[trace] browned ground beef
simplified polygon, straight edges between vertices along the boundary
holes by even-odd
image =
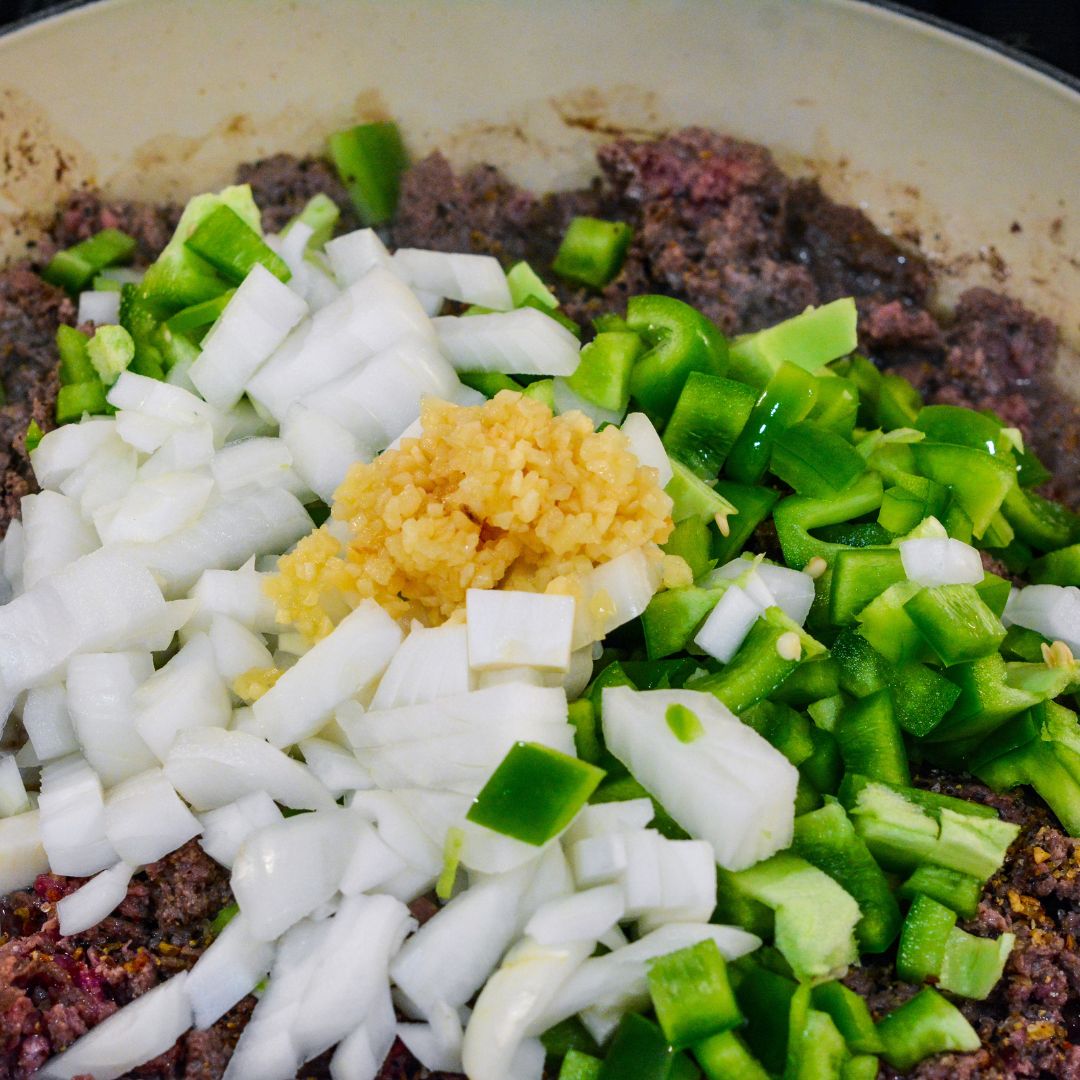
[[[567,313],[586,324],[596,314],[621,308],[629,294],[648,291],[668,292],[700,307],[731,334],[756,329],[815,304],[850,294],[857,297],[861,346],[881,365],[895,367],[919,386],[929,400],[992,408],[1022,429],[1055,474],[1053,494],[1080,506],[1080,426],[1075,405],[1044,389],[1056,345],[1055,327],[1006,297],[980,288],[964,293],[951,324],[941,325],[926,308],[933,283],[924,259],[879,232],[859,210],[833,204],[813,181],[787,179],[762,147],[691,128],[650,143],[612,142],[599,150],[601,179],[585,190],[537,198],[485,165],[457,175],[437,152],[417,163],[405,177],[399,212],[386,237],[392,244],[493,254],[507,263],[525,257],[546,273],[568,220],[579,213],[621,218],[633,224],[634,238],[623,271],[602,293],[556,284]],[[53,905],[80,882],[43,875],[32,890],[0,901],[0,1080],[27,1077],[41,1062],[160,979],[191,966],[207,942],[208,920],[229,901],[227,875],[192,842],[135,878],[123,905],[106,921],[78,938],[59,938]],[[1010,929],[1019,939],[1003,979],[987,1003],[959,1003],[983,1036],[984,1050],[925,1061],[912,1075],[928,1080],[1029,1077],[1080,1078],[1080,955],[1080,842],[1062,835],[1047,812],[1021,795],[995,796],[982,787],[936,775],[925,782],[996,806],[1025,829],[966,929],[991,936]],[[56,393],[54,335],[57,324],[75,319],[72,303],[23,264],[0,272],[0,375],[9,401],[0,411],[0,537],[33,481],[20,443],[30,417],[48,428]],[[326,162],[279,155],[241,168],[238,180],[251,183],[268,229],[277,231],[314,193],[325,192],[343,208],[342,228],[356,226],[344,191]],[[110,224],[138,236],[140,262],[148,262],[166,241],[176,221],[177,208],[112,202],[85,191],[63,208],[37,260]],[[164,1080],[214,1080],[220,1076],[255,1000],[249,997],[206,1033],[190,1032],[169,1052],[131,1075]],[[914,994],[887,963],[857,967],[847,979],[879,1015]],[[384,1066],[379,1080],[441,1080],[418,1065],[398,1042]],[[300,1077],[328,1077],[328,1054],[301,1069]]]

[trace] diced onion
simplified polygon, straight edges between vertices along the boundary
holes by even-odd
[[[67,691],[61,683],[30,689],[27,693],[23,708],[22,720],[29,740],[38,759],[45,762],[76,751],[79,747],[67,703]]]
[[[249,793],[217,809],[207,811],[199,816],[203,835],[199,842],[204,851],[222,865],[231,868],[237,853],[246,839],[259,828],[278,823],[282,820],[282,813],[274,801],[265,791],[259,790]]]
[[[523,665],[548,670],[565,672],[569,666],[575,607],[573,597],[507,590],[468,589],[466,595],[467,626],[469,662],[473,670],[482,671]]]
[[[74,755],[49,765],[42,770],[39,802],[41,839],[53,873],[74,876],[88,876],[117,863],[117,855],[106,837],[103,790],[99,778],[81,757]]]
[[[709,655],[726,664],[732,659],[763,610],[739,585],[731,584],[725,590],[694,638],[695,644]]]
[[[468,692],[471,688],[471,676],[468,659],[467,629],[459,625],[445,625],[429,629],[416,622],[392,658],[378,685],[371,703],[372,711],[421,704],[450,695]]]
[[[282,424],[281,437],[290,452],[296,473],[324,503],[332,504],[334,493],[354,463],[370,461],[378,446],[363,446],[353,433],[331,418],[300,403],[295,403],[290,408]]]
[[[525,934],[543,946],[584,941],[596,941],[623,919],[626,912],[626,901],[623,890],[617,884],[594,888],[550,901],[539,909],[525,926]]]
[[[38,874],[48,872],[49,862],[42,843],[40,824],[40,813],[37,809],[11,817],[0,818],[0,891],[6,894],[31,884]]]
[[[657,470],[659,487],[666,487],[673,476],[673,470],[665,448],[655,427],[644,413],[634,412],[627,415],[621,426],[622,433],[627,436],[632,450],[642,465]]]
[[[77,316],[77,324],[93,323],[97,325],[117,324],[119,320],[120,290],[86,290],[79,294]]]
[[[580,595],[577,600],[573,646],[575,650],[602,639],[611,631],[641,615],[661,584],[662,563],[655,549],[651,555],[646,547],[629,551],[595,567],[581,577]]]
[[[25,496],[21,504],[24,550],[22,572],[22,588],[30,588],[54,571],[58,571],[80,557],[88,554],[99,546],[98,538],[92,525],[83,518],[78,504],[75,500],[55,492],[46,490],[36,494]]]
[[[544,313],[532,308],[522,308],[514,311],[467,316],[440,316],[432,321],[442,350],[457,371],[494,371],[512,374],[569,376],[576,370],[580,357],[580,344],[574,334]]]
[[[1005,618],[1013,624],[1036,631],[1052,641],[1062,640],[1074,654],[1080,655],[1080,589],[1075,586],[1031,585],[1021,589],[1013,590],[1006,605]]]
[[[191,1003],[195,1027],[201,1031],[209,1028],[246,995],[268,974],[273,963],[274,947],[272,943],[257,940],[249,934],[245,915],[237,913],[200,957],[188,974],[186,993]]]
[[[490,256],[455,253],[401,247],[392,257],[397,269],[408,284],[417,289],[449,299],[502,311],[511,310],[513,303],[505,274],[497,259]]]
[[[22,814],[31,809],[30,803],[15,756],[11,754],[0,754],[0,819]]]
[[[105,830],[107,838],[122,860],[133,865],[144,865],[154,862],[183,845],[202,831],[202,826],[181,800],[160,769],[151,769],[121,783],[108,792],[105,802]]]
[[[984,579],[984,570],[980,553],[973,547],[953,538],[926,538],[902,541],[898,546],[905,574],[911,580],[928,587],[953,584],[978,584]]]
[[[56,908],[59,919],[60,933],[65,936],[80,933],[95,925],[114,911],[125,898],[134,868],[123,861],[97,874],[76,891],[67,895],[58,902]]]
[[[370,777],[351,750],[322,738],[311,738],[299,742],[299,748],[309,769],[327,788],[336,798],[348,791],[371,788],[373,784]]]

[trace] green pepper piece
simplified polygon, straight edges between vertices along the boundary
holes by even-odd
[[[1003,613],[1011,591],[1011,583],[998,575],[987,572],[981,582],[974,586],[978,594],[996,617],[1000,618]]]
[[[593,793],[605,775],[602,769],[538,744],[518,742],[511,749],[476,797],[466,816],[468,821],[540,847],[565,828]]]
[[[957,913],[927,896],[920,894],[915,897],[902,928],[897,952],[896,967],[898,976],[906,982],[920,983],[932,977],[936,979],[941,973],[949,936],[955,925]]]
[[[702,480],[680,462],[672,459],[671,464],[673,475],[664,491],[673,499],[672,519],[676,524],[691,517],[717,521],[719,527],[721,521],[730,530],[729,518],[737,514],[739,510],[717,490]]]
[[[852,1054],[879,1054],[883,1047],[868,1007],[863,998],[840,982],[832,981],[814,987],[811,994],[811,1002],[813,1007],[830,1015],[844,1039]],[[896,923],[899,927],[899,915]]]
[[[527,299],[531,298],[540,302],[542,306],[550,310],[556,310],[559,305],[556,297],[526,261],[518,261],[506,272],[507,284],[510,291],[512,302],[515,308],[523,306]]]
[[[790,362],[809,372],[816,372],[827,364],[853,351],[857,343],[856,327],[857,313],[854,301],[849,296],[806,311],[765,329],[736,338],[731,347],[733,377],[756,387],[764,386],[784,362]]]
[[[871,1055],[855,1055],[846,1061],[841,1068],[840,1080],[876,1080],[879,1070],[879,1060],[877,1056]]]
[[[218,936],[239,912],[239,906],[235,903],[231,903],[220,910],[212,920],[209,927],[209,933],[214,937]]]
[[[892,664],[903,664],[920,659],[927,654],[925,639],[906,609],[906,604],[921,591],[921,586],[914,582],[903,580],[891,585],[858,612],[855,620],[859,625],[858,633],[863,637]]]
[[[954,994],[974,1000],[985,1000],[1001,978],[1005,964],[1015,944],[1015,934],[1005,932],[995,939],[980,938],[954,927],[948,937],[938,981],[939,987]]]
[[[1080,538],[1080,518],[1061,504],[1014,485],[1009,490],[1002,505],[1002,513],[1015,532],[1016,537],[1023,543],[1039,552],[1047,552],[1067,545]],[[1001,543],[992,546],[1001,547],[1007,546]]]
[[[682,462],[703,480],[716,478],[736,440],[745,426],[755,404],[756,394],[744,384],[695,370],[687,378],[663,435],[663,442],[668,454]]]
[[[1066,586],[1080,586],[1080,544],[1073,544],[1051,552],[1032,562],[1027,571],[1029,579],[1033,584],[1054,584]]]
[[[829,602],[829,618],[834,625],[845,625],[853,623],[857,614],[872,600],[892,584],[906,579],[899,550],[891,547],[863,547],[838,551],[832,567],[833,573]]]
[[[1013,451],[1017,464],[1017,478],[1021,488],[1038,487],[1052,479],[1052,473],[1048,470],[1034,453],[1026,451]]]
[[[525,387],[507,375],[497,372],[461,372],[459,376],[460,381],[465,385],[483,394],[489,398],[493,397],[502,390],[510,390],[517,393],[523,393]]]
[[[902,428],[908,428],[913,425],[923,406],[922,398],[919,392],[908,380],[892,373],[883,373],[877,404],[877,418],[882,428],[887,431]]]
[[[829,1014],[810,1007],[811,991],[809,986],[801,986],[794,996],[790,1013],[787,1060],[783,1076],[785,1080],[834,1080],[839,1077],[843,1065],[849,1056],[845,1042]]]
[[[949,667],[995,653],[1005,636],[1005,628],[971,585],[944,585],[921,590],[904,604],[904,610],[944,665]]]
[[[984,451],[968,447],[926,441],[910,444],[919,471],[925,476],[950,488],[961,507],[971,520],[974,538],[983,536],[993,517],[1000,510],[1009,491],[1016,486],[1015,468],[1011,463]]]
[[[1034,741],[1016,750],[998,757],[974,770],[976,777],[996,791],[1003,791],[1025,784],[1030,785],[1048,805],[1070,835],[1080,833],[1080,786],[1072,773],[1061,761],[1066,751],[1041,741]]]
[[[906,1072],[928,1056],[946,1051],[971,1052],[978,1050],[982,1044],[979,1036],[956,1007],[931,988],[926,988],[909,1001],[883,1018],[877,1026],[885,1048],[883,1055],[892,1066],[902,1072]]]
[[[860,918],[858,903],[826,873],[801,858],[786,852],[778,854],[747,869],[736,872],[719,869],[718,914],[723,920],[732,909],[729,905],[741,897],[773,910],[775,944],[799,979],[818,980],[834,976],[857,958],[854,929]]]
[[[63,424],[80,420],[83,414],[98,415],[108,412],[105,386],[98,379],[60,387],[56,403],[56,423]]]
[[[575,750],[579,758],[594,764],[600,763],[603,755],[603,747],[599,732],[599,724],[594,706],[588,697],[582,697],[568,705],[568,720],[574,728]]]
[[[602,668],[587,688],[585,694],[593,704],[597,716],[598,722],[602,714],[602,690],[608,687],[628,686],[634,689],[639,689],[627,673],[621,662],[613,661]]]
[[[200,331],[204,332],[216,322],[235,293],[235,289],[229,289],[215,297],[182,309],[168,318],[164,324],[169,331],[175,334],[193,335]]]
[[[767,517],[779,498],[779,493],[772,489],[758,485],[741,485],[722,479],[716,483],[715,492],[736,509],[726,520],[728,534],[717,533],[713,539],[712,556],[720,566],[738,556],[752,536],[754,531]]]
[[[751,1051],[770,1073],[779,1073],[783,1069],[786,1059],[788,1038],[788,1020],[797,983],[763,966],[754,959],[743,961],[742,976],[736,987],[736,997],[740,1007],[747,1019],[747,1026],[742,1033]]]
[[[134,253],[137,245],[134,238],[114,228],[106,228],[69,248],[56,253],[40,274],[45,281],[64,289],[72,296],[84,290],[98,272],[107,267],[128,261]]]
[[[930,741],[958,740],[977,737],[984,738],[1010,719],[1037,704],[1038,696],[1022,688],[1011,685],[1008,680],[1009,667],[999,653],[995,652],[972,662],[958,665],[950,669],[949,677],[960,689],[960,694],[954,707],[930,737]]]
[[[554,379],[537,379],[529,383],[522,392],[524,396],[540,401],[554,413],[555,409],[554,386]]]
[[[1011,463],[1014,459],[1014,446],[1002,433],[1002,425],[994,419],[972,409],[947,405],[929,405],[921,410],[913,426],[926,434],[928,441],[968,446],[1002,458]]]
[[[894,713],[891,696],[888,690],[883,690],[852,703],[841,718],[834,732],[846,769],[851,772],[903,786],[910,785],[910,772],[901,732]]]
[[[328,149],[331,160],[350,197],[361,220],[365,225],[377,225],[389,220],[397,206],[401,176],[408,164],[408,156],[397,125],[388,121],[360,125],[334,133],[328,139]]]
[[[135,354],[135,347],[131,335],[120,325],[105,325],[98,328],[86,346],[89,359],[102,383],[107,386],[111,386],[119,376],[131,363]]]
[[[907,880],[898,889],[898,897],[914,900],[917,895],[922,894],[951,909],[963,918],[972,918],[976,913],[983,889],[982,883],[979,879],[948,868],[928,864],[917,867]]]
[[[869,471],[842,493],[833,497],[820,499],[807,496],[795,495],[781,500],[775,507],[774,520],[785,561],[791,568],[802,569],[815,556],[823,558],[826,563],[831,563],[840,549],[839,545],[820,540],[811,535],[809,530],[850,520],[872,512],[880,507],[883,491],[880,477]]]
[[[706,589],[695,586],[689,586],[656,593],[641,617],[649,659],[659,659],[684,650],[723,593],[723,589]]]
[[[819,371],[818,394],[814,405],[807,419],[827,428],[851,442],[853,437],[858,411],[858,389],[852,381],[839,375],[833,375],[828,371]]]
[[[655,1024],[636,1013],[629,1013],[624,1016],[615,1033],[599,1074],[600,1080],[673,1080],[681,1075],[681,1067],[676,1063],[686,1058],[670,1046],[660,1030]]]
[[[736,1032],[728,1031],[710,1037],[695,1045],[691,1051],[709,1080],[769,1080],[769,1075]]]
[[[297,222],[310,227],[313,231],[305,247],[306,252],[321,250],[332,237],[336,226],[340,218],[340,209],[334,201],[324,193],[320,192],[311,197],[299,213],[290,220],[280,232],[280,237],[285,237]]]
[[[723,377],[726,371],[728,351],[726,340],[717,328],[703,315],[687,304],[670,297],[655,295],[643,295],[630,298],[626,320],[628,328],[641,334],[651,347],[638,359],[631,376],[631,393],[651,419],[664,421],[669,416],[690,373],[695,370]]]
[[[836,638],[831,650],[831,656],[837,664],[840,688],[857,697],[865,697],[888,685],[888,666],[883,656],[863,637],[852,630],[845,630]]]
[[[186,246],[212,266],[228,280],[237,285],[241,283],[256,264],[261,264],[284,283],[292,277],[288,266],[236,212],[222,204],[201,220],[185,241]]]
[[[838,693],[831,696],[812,703],[807,707],[807,711],[817,728],[827,733],[832,733],[839,721],[846,706],[846,698],[844,694]]]
[[[704,520],[698,517],[690,517],[678,522],[667,542],[660,546],[666,554],[682,557],[690,567],[696,581],[715,567],[715,560],[710,557],[714,529]]]
[[[580,397],[604,409],[621,414],[626,412],[630,396],[630,379],[634,364],[645,348],[638,334],[627,332],[608,332],[600,334],[581,349],[579,366],[566,380],[566,385]]]
[[[602,1060],[577,1050],[571,1048],[564,1057],[557,1080],[599,1080],[602,1067]]]
[[[59,376],[62,386],[95,380],[98,376],[87,351],[88,335],[66,324],[59,324],[56,334],[56,342],[60,358]]]
[[[28,454],[32,454],[38,447],[44,437],[45,433],[36,420],[31,419],[27,426],[23,442],[25,449]]]
[[[773,446],[769,470],[797,493],[819,497],[828,497],[847,489],[866,469],[866,462],[847,439],[812,421],[805,420],[791,426],[779,434]]]
[[[632,237],[632,228],[624,222],[603,220],[580,215],[572,219],[562,240],[551,269],[560,276],[575,283],[598,289],[602,288],[617,276],[621,268]]]
[[[760,482],[769,464],[774,444],[781,433],[807,416],[816,400],[818,380],[800,367],[784,362],[769,380],[756,402],[744,427],[731,450],[725,463],[725,471],[729,477],[739,483],[752,484]]]
[[[888,679],[897,723],[904,732],[922,739],[934,731],[954,706],[961,693],[960,687],[925,664],[916,662],[899,665],[890,669]]]
[[[796,818],[792,852],[829,875],[857,901],[861,914],[855,933],[861,950],[870,953],[884,952],[895,938],[900,926],[900,911],[885,876],[839,803],[829,799],[822,808]],[[873,1046],[851,1047],[876,1053]]]
[[[772,700],[790,705],[796,709],[805,708],[815,701],[834,695],[839,691],[839,668],[832,656],[820,655],[807,660],[798,667],[773,696]]]
[[[764,737],[794,765],[798,768],[813,755],[815,748],[811,733],[812,725],[807,718],[789,707],[766,700],[758,703],[742,713],[740,719]]]
[[[546,1031],[540,1037],[548,1057],[564,1058],[575,1051],[587,1057],[596,1057],[600,1048],[576,1015],[562,1021]]]
[[[649,991],[659,1024],[668,1042],[676,1049],[684,1049],[710,1036],[740,1026],[743,1022],[728,976],[726,963],[715,942],[710,939],[654,959],[647,963]]]

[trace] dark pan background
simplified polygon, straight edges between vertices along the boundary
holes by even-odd
[[[950,21],[960,27],[995,40],[1076,77],[1080,77],[1080,0],[905,0],[903,6],[911,11]],[[7,24],[17,22],[56,5],[55,0],[0,0],[0,31]]]

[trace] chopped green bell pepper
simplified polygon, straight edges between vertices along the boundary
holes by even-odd
[[[842,716],[834,732],[847,771],[897,785],[906,786],[910,785],[910,771],[901,731],[895,716],[890,692],[885,689],[851,703]]]
[[[755,404],[756,394],[744,384],[695,370],[688,377],[681,391],[663,435],[663,443],[669,455],[683,463],[702,479],[715,479],[735,442],[745,426]]]
[[[630,396],[630,380],[634,364],[644,350],[644,345],[638,334],[630,332],[607,332],[600,334],[581,349],[579,365],[572,375],[566,377],[566,385],[580,397],[606,410],[621,414],[626,412]]]
[[[261,264],[283,282],[288,281],[291,276],[288,266],[238,214],[228,206],[221,205],[201,220],[185,241],[186,246],[209,264],[231,283],[239,285],[256,264]]]
[[[743,1022],[729,979],[725,960],[715,942],[710,939],[652,960],[647,964],[649,992],[660,1027],[668,1042],[676,1049],[684,1049],[710,1036],[740,1026]]]
[[[945,666],[949,667],[983,657],[996,652],[1005,636],[1005,628],[971,585],[943,585],[921,590],[904,604],[904,611]]]
[[[408,157],[398,126],[392,122],[384,121],[360,125],[331,134],[328,143],[329,155],[364,225],[377,225],[389,220],[397,206],[401,177],[408,165]]]
[[[44,280],[67,291],[70,295],[76,295],[88,286],[96,274],[107,267],[128,261],[134,253],[137,246],[135,238],[115,228],[106,228],[69,248],[57,252],[40,274]]]
[[[848,440],[814,421],[805,420],[791,426],[779,434],[773,445],[769,468],[772,473],[798,493],[818,497],[829,497],[847,489],[866,470],[866,463]]]
[[[878,1031],[884,1046],[883,1056],[895,1068],[905,1073],[925,1058],[945,1051],[970,1052],[978,1050],[982,1044],[979,1036],[956,1007],[931,988],[926,988],[909,1001],[883,1018],[878,1025]]]
[[[602,288],[617,276],[621,268],[632,237],[632,228],[624,222],[603,220],[580,215],[572,219],[562,240],[551,269],[560,276],[575,283],[598,289]]]

